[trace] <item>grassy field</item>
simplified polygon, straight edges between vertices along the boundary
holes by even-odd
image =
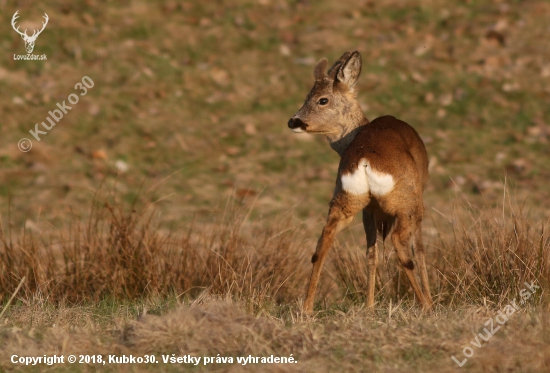
[[[149,370],[315,372],[347,371],[402,372],[550,372],[550,242],[548,238],[550,158],[550,54],[549,1],[283,1],[74,1],[1,1],[0,48],[3,57],[0,69],[0,224],[0,370],[59,371],[136,371]],[[358,85],[359,99],[369,120],[389,113],[414,125],[426,144],[430,161],[430,182],[425,194],[426,213],[423,230],[435,309],[430,313],[421,313],[389,243],[382,245],[374,311],[363,308],[366,280],[365,241],[359,218],[342,234],[327,260],[313,318],[300,313],[316,241],[321,231],[334,185],[339,158],[321,137],[292,133],[285,124],[301,105],[313,83],[312,66],[323,56],[332,61],[348,50],[359,50],[364,60]],[[10,362],[11,356],[42,356],[47,354],[155,355],[160,364],[62,364],[28,367]],[[293,356],[297,364],[169,364],[161,359],[171,355],[200,357]],[[26,54],[24,42],[9,25],[17,9],[21,30],[39,28],[45,11],[50,21],[37,40],[33,54],[47,54],[47,61],[14,61],[14,55]],[[38,142],[30,133],[72,94],[83,93],[74,86],[88,76],[94,84]],[[511,301],[519,302],[526,283],[540,286],[488,341],[476,337]],[[32,149],[24,153],[17,148],[21,138],[32,140]],[[473,353],[461,368],[451,359],[464,360],[469,347]]]

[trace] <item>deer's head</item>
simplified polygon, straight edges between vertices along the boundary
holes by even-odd
[[[12,18],[11,23],[14,30],[21,36],[25,43],[25,47],[28,54],[32,53],[35,45],[35,42],[37,38],[47,25],[49,18],[47,14],[44,15],[45,20],[42,27],[39,31],[35,29],[31,36],[27,35],[26,30],[22,33],[19,29],[19,26],[16,27],[16,21],[18,17],[18,11],[16,11]]]
[[[354,88],[361,71],[361,57],[358,51],[352,53],[347,52],[327,71],[328,62],[326,58],[322,58],[317,64],[314,69],[315,82],[303,105],[293,117],[288,121],[288,127],[295,132],[303,132],[325,134],[331,142],[340,138],[354,128],[364,123],[365,119],[362,109],[356,99]]]

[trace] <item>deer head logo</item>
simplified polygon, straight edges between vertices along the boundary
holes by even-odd
[[[45,21],[40,31],[35,30],[31,36],[27,35],[26,30],[23,32],[19,31],[19,26],[16,27],[16,21],[18,17],[18,11],[16,11],[11,20],[11,24],[13,28],[23,39],[25,43],[25,47],[28,54],[32,53],[35,45],[35,42],[37,38],[47,25],[49,18],[47,14],[44,15]]]

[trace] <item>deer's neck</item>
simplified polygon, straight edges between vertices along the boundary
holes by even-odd
[[[332,149],[338,153],[341,158],[345,150],[348,146],[354,139],[363,126],[369,123],[368,119],[361,113],[361,117],[352,122],[351,124],[346,126],[342,126],[342,130],[340,133],[328,134],[326,136]]]

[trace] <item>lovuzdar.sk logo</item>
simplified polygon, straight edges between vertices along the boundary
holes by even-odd
[[[40,30],[35,29],[32,35],[30,37],[27,33],[27,29],[23,32],[19,31],[19,26],[16,26],[16,21],[19,16],[17,10],[12,17],[11,24],[14,30],[21,36],[25,43],[25,46],[27,53],[26,55],[18,55],[14,54],[14,60],[46,60],[47,58],[45,54],[39,55],[32,54],[34,49],[36,40],[45,28],[49,20],[49,16],[45,13],[44,17],[45,21],[42,26]]]

